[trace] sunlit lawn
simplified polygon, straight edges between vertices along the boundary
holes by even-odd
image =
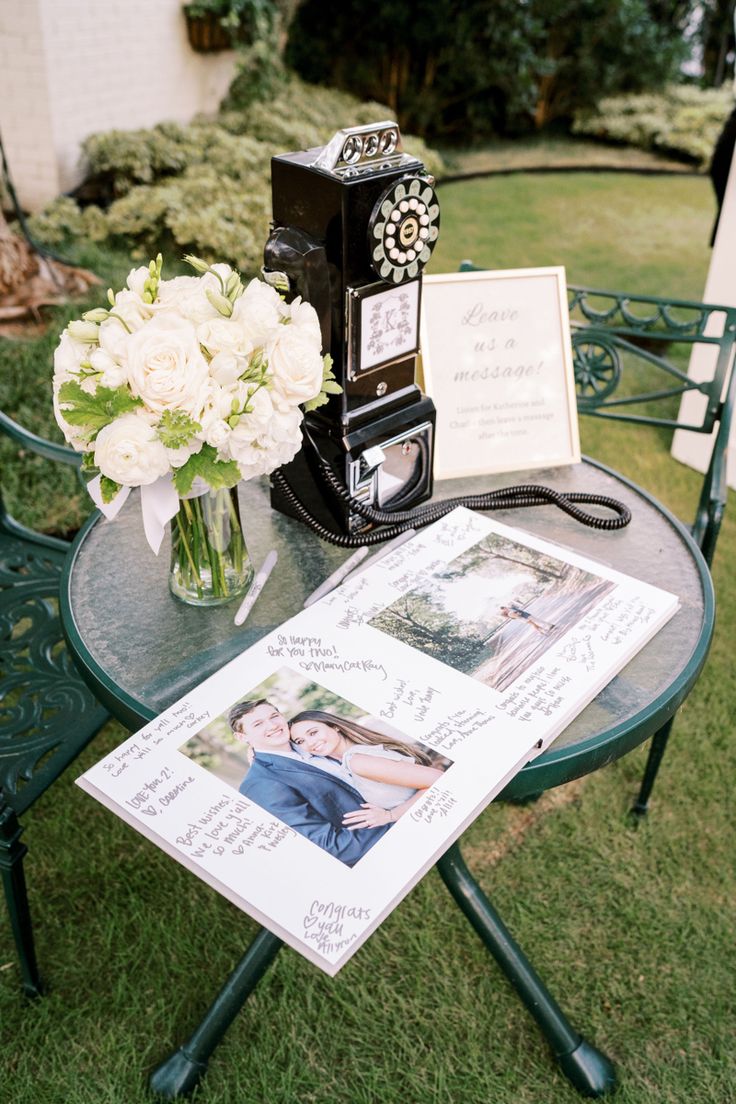
[[[709,665],[678,719],[648,821],[633,829],[626,815],[644,763],[643,749],[583,782],[546,795],[535,807],[491,807],[465,834],[468,863],[577,1026],[618,1063],[621,1104],[727,1104],[736,1083],[736,1056],[733,1045],[733,777],[736,749],[732,736],[736,683],[731,636],[736,587],[730,564],[734,552],[736,516],[731,502],[715,563],[719,626]],[[73,786],[74,767],[28,819],[29,875],[41,962],[50,984],[50,996],[29,1006],[18,994],[18,978],[8,929],[0,931],[0,1099],[17,1104],[131,1104],[145,1101],[148,1070],[187,1035],[256,930],[254,923]],[[564,1104],[579,1099],[558,1072],[531,1022],[432,873],[418,886],[332,982],[292,952],[284,950],[221,1046],[196,1100],[204,1104],[446,1104]],[[464,256],[491,268],[565,264],[570,281],[644,292],[700,297],[704,283],[713,205],[706,180],[602,175],[518,176],[442,187],[442,235],[431,270],[454,270]],[[660,437],[650,444],[585,425],[585,448],[623,467],[686,515],[699,477],[670,461]],[[47,426],[50,339],[35,349],[7,344],[0,352],[2,408]],[[79,515],[83,500],[70,506],[24,471],[15,499],[36,498],[35,515],[63,528]],[[111,724],[79,764],[80,772],[123,737],[122,730]],[[126,259],[99,257],[107,278],[126,269]]]

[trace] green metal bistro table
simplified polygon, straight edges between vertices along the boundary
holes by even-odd
[[[233,606],[202,610],[186,606],[169,595],[167,545],[157,559],[146,548],[135,496],[112,524],[94,516],[78,534],[62,580],[61,611],[68,642],[82,674],[102,703],[130,730],[141,727],[217,669],[301,609],[304,599],[349,553],[322,542],[298,522],[270,510],[266,483],[254,481],[240,485],[241,507],[249,550],[257,565],[271,548],[278,549],[278,567],[242,628],[233,626]],[[669,720],[692,688],[704,664],[714,625],[714,595],[708,567],[686,529],[651,496],[609,469],[587,460],[575,466],[445,482],[437,487],[436,498],[479,492],[515,483],[543,483],[562,491],[588,491],[619,498],[632,509],[632,521],[626,529],[611,533],[585,527],[552,506],[497,512],[498,519],[675,593],[681,601],[677,614],[576,719],[547,751],[526,766],[508,785],[501,797],[521,800],[586,774],[612,762],[654,734]],[[542,1030],[564,1074],[583,1095],[600,1096],[612,1091],[616,1084],[613,1064],[572,1026],[468,870],[457,842],[439,860],[437,867],[449,891]],[[262,928],[188,1041],[153,1071],[151,1088],[169,1100],[192,1091],[204,1073],[213,1050],[282,945],[278,937]]]

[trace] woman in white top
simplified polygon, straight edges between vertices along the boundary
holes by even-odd
[[[429,757],[418,748],[371,730],[353,721],[319,710],[306,710],[290,719],[291,744],[300,752],[319,757],[327,757],[340,763],[348,780],[365,799],[360,809],[345,815],[343,823],[350,828],[376,827],[396,821],[443,773],[441,769],[431,766]]]

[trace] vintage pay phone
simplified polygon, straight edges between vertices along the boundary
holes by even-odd
[[[405,510],[431,497],[435,412],[432,400],[422,394],[415,381],[423,271],[439,234],[439,208],[432,178],[419,160],[403,151],[399,127],[391,121],[341,130],[323,147],[272,158],[273,227],[264,251],[264,275],[276,286],[311,303],[319,315],[324,351],[332,354],[334,374],[344,390],[323,407],[305,416],[305,447],[272,484],[272,505],[286,513],[295,514],[292,496],[284,493],[284,478],[315,518],[328,528],[356,534],[372,525],[351,508],[355,500],[385,511]],[[324,480],[324,461],[350,495],[336,498]]]

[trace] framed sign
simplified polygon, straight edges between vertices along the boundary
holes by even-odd
[[[425,388],[438,407],[434,475],[439,479],[569,464],[581,460],[564,267],[543,268],[442,274],[424,277],[421,332]]]

